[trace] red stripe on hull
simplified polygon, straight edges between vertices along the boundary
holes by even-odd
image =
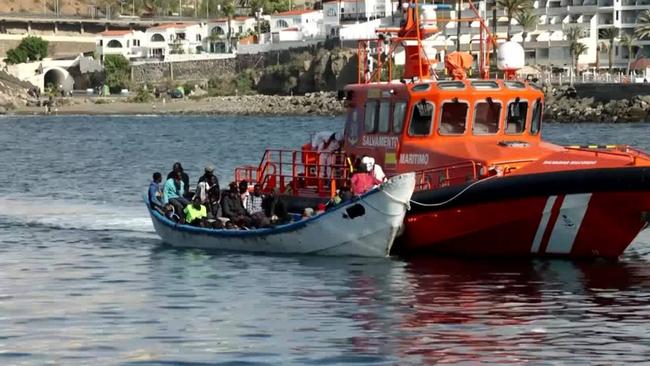
[[[546,252],[551,235],[556,223],[560,213],[560,209],[564,200],[564,196],[558,196],[553,205],[551,211],[551,215],[548,222],[543,235],[540,248],[538,253],[542,254]]]
[[[406,215],[405,231],[397,245],[404,254],[421,251],[447,254],[477,256],[515,256],[544,255],[578,257],[617,257],[623,252],[644,226],[641,217],[641,212],[650,210],[650,192],[605,192],[592,194],[585,214],[570,251],[565,254],[547,254],[545,250],[549,244],[554,227],[558,223],[564,196],[558,196],[553,206],[538,253],[531,253],[532,242],[541,223],[542,214],[548,197],[532,197],[516,200],[477,204],[447,209],[436,208],[429,212]]]

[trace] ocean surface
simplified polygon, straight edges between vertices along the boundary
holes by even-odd
[[[170,249],[156,236],[140,198],[154,171],[168,172],[175,161],[182,162],[194,183],[206,163],[214,164],[223,186],[231,179],[234,166],[245,163],[257,164],[265,147],[294,148],[305,142],[310,131],[341,129],[341,119],[296,117],[164,116],[126,117],[55,116],[51,117],[0,117],[0,365],[398,365],[449,364],[603,364],[650,363],[650,232],[645,230],[618,262],[547,260],[475,260],[447,258],[391,259],[357,259],[259,255]],[[544,138],[561,143],[628,143],[650,151],[650,124],[566,124],[544,126]]]

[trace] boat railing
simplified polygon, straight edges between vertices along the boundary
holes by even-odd
[[[473,181],[479,180],[482,164],[472,160],[468,160],[447,165],[439,166],[422,170],[416,171],[416,185],[415,190],[427,190],[451,186]]]
[[[259,166],[242,166],[235,169],[235,180],[239,182],[245,180],[251,183],[260,183],[264,191],[271,191],[276,189],[281,193],[297,195],[313,195],[325,197],[330,196],[335,189],[346,183],[349,177],[349,171],[346,154],[341,152],[322,152],[299,150],[277,149],[267,149],[264,154]]]
[[[637,162],[637,159],[650,160],[650,155],[649,155],[641,150],[634,148],[628,145],[574,145],[570,146],[565,146],[565,148],[572,150],[588,152],[593,153],[597,157],[601,155],[617,156],[618,157],[629,158],[634,166]]]

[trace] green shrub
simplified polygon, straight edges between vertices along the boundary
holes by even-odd
[[[141,103],[146,103],[150,102],[154,100],[154,97],[150,90],[152,90],[145,85],[137,89],[136,95],[129,99],[130,102]]]
[[[129,61],[122,55],[116,54],[118,55],[106,55],[104,61],[105,82],[109,87],[112,93],[119,93],[121,89],[127,88],[129,83],[130,75],[130,68]]]
[[[37,61],[42,59],[48,55],[48,42],[39,37],[33,36],[27,36],[21,40],[20,44],[14,49],[7,50],[7,57],[4,61],[9,64],[13,64],[24,63],[30,61]]]

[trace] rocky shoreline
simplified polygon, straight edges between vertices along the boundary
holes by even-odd
[[[128,98],[122,97],[94,98],[82,97],[56,98],[56,105],[50,113],[63,114],[126,114],[130,115],[141,114],[214,114],[259,115],[329,116],[340,115],[345,112],[344,102],[337,100],[335,92],[314,92],[299,96],[252,95],[174,99],[161,98],[145,103],[130,102]],[[596,101],[592,98],[578,98],[570,87],[550,88],[545,87],[546,101],[545,122],[573,123],[588,122],[618,123],[627,122],[650,122],[650,95],[642,95],[624,100],[613,100],[606,102]],[[5,90],[0,96],[0,114],[41,115],[47,114],[47,110],[21,91]]]

